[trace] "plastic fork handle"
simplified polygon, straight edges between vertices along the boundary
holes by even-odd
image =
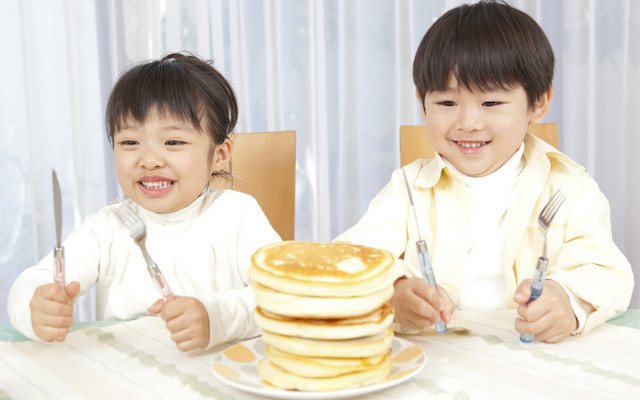
[[[423,279],[437,290],[437,286],[430,258],[426,244],[425,240],[419,240],[416,242],[417,252],[418,258],[420,263]],[[435,324],[435,329],[438,334],[442,334],[447,332],[447,327],[444,321],[441,320]]]
[[[64,247],[56,247],[54,250],[54,266],[53,270],[54,282],[58,284],[61,288],[65,288],[65,262]]]
[[[148,271],[153,281],[161,295],[165,304],[170,302],[175,299],[173,294],[163,275],[160,270],[155,263],[148,266]]]
[[[534,273],[534,277],[531,286],[531,294],[527,304],[538,298],[541,295],[546,277],[548,262],[548,258],[540,256],[538,259],[537,265]],[[530,334],[521,334],[519,339],[523,342],[528,343],[532,341],[534,336]]]

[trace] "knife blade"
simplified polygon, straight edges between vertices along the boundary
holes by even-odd
[[[54,212],[56,236],[56,246],[54,249],[54,281],[63,288],[65,287],[65,263],[64,248],[61,244],[62,213],[61,208],[61,195],[59,183],[55,170],[53,168],[52,171],[53,199],[54,207]]]
[[[422,237],[419,228],[417,215],[413,201],[412,194],[407,177],[403,168],[401,167],[410,203],[410,208],[414,218],[418,237],[416,244],[417,254],[421,269],[423,280],[428,284],[432,286],[437,290],[437,286],[430,256],[426,242]],[[436,333],[441,334],[447,332],[447,327],[444,321],[441,320],[435,324]]]

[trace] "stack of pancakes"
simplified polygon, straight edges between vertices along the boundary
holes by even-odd
[[[257,303],[255,318],[262,331],[263,340],[267,343],[266,358],[259,362],[258,371],[261,379],[277,387],[309,391],[346,389],[370,384],[383,379],[391,369],[390,346],[393,335],[390,325],[393,319],[393,309],[389,302],[393,294],[394,258],[388,251],[344,243],[324,243],[288,241],[263,247],[254,254],[249,272]]]

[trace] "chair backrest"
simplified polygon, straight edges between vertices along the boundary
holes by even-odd
[[[421,125],[416,126],[412,125],[404,125],[400,127],[400,156],[401,166],[406,165],[419,158],[423,158],[430,159],[434,157],[434,151],[427,139],[426,134],[425,126]],[[530,124],[527,130],[530,133],[542,139],[556,148],[558,148],[558,129],[556,123],[542,123],[540,124]]]
[[[236,133],[230,136],[233,143],[231,159],[231,170],[233,177],[233,181],[217,180],[215,187],[219,189],[232,189],[252,195],[257,201],[273,227],[283,240],[293,240],[295,227],[295,171],[296,149],[296,131],[280,131],[278,132]]]

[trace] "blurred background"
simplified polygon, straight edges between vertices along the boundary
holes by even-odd
[[[187,51],[214,61],[214,65],[230,81],[239,100],[240,120],[235,132],[295,130],[297,134],[296,207],[296,240],[329,241],[356,222],[399,164],[398,126],[421,123],[412,77],[413,56],[421,38],[435,19],[463,1],[419,0],[1,0],[0,5],[0,177],[0,323],[7,323],[6,298],[12,282],[24,268],[33,265],[53,248],[55,241],[50,169],[56,168],[63,195],[63,237],[69,234],[88,215],[108,203],[119,192],[113,169],[112,150],[105,136],[104,107],[111,88],[118,76],[131,66],[176,51]],[[640,308],[640,158],[634,150],[640,148],[640,10],[640,0],[524,0],[507,2],[534,17],[547,33],[556,54],[555,95],[546,121],[559,124],[560,149],[586,168],[610,200],[614,239],[633,265],[637,283],[631,307]],[[94,319],[92,293],[79,300],[76,319]]]

